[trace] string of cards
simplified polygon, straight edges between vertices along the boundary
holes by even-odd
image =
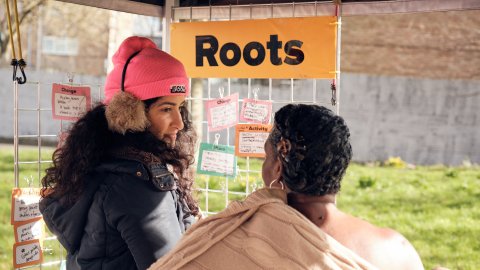
[[[41,263],[43,260],[42,246],[45,235],[43,220],[39,208],[40,192],[40,188],[13,188],[12,191],[11,218],[11,223],[14,227],[15,241],[13,248],[13,264],[15,268],[18,268]]]
[[[235,126],[235,146],[223,145],[218,145],[219,134],[216,134],[214,144],[202,142],[200,145],[197,169],[197,173],[218,176],[223,176],[236,177],[237,157],[265,157],[264,145],[271,129],[270,121],[272,110],[272,101],[258,100],[255,93],[255,99],[247,98],[243,100],[240,115],[240,120],[247,123],[239,124],[238,115],[239,107],[239,94],[236,93],[226,97],[222,97],[222,90],[219,98],[207,101],[206,107],[207,111],[207,123],[209,132],[217,131]]]
[[[12,189],[11,218],[11,224],[13,225],[15,237],[15,242],[13,246],[13,264],[15,268],[21,268],[42,263],[43,259],[43,241],[45,237],[45,226],[39,209],[40,193],[40,188],[35,188],[31,187],[32,182],[30,179],[28,188],[19,188],[17,187]],[[52,84],[52,119],[74,121],[80,118],[91,106],[91,100],[90,87],[86,86],[78,86],[59,84]],[[67,134],[63,132],[59,133],[59,146],[63,143],[66,138]]]

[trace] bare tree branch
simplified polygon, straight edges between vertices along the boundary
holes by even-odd
[[[24,1],[23,9],[19,11],[19,21],[20,27],[24,20],[34,15],[41,5],[42,6],[46,4],[47,0],[38,0],[32,1]],[[7,19],[8,14],[4,14],[6,15],[0,20],[0,57],[2,57],[6,52],[10,42],[10,33],[8,28]],[[10,15],[12,27],[13,34],[16,34],[15,20],[14,13],[14,6],[10,4],[10,9],[11,13]],[[4,5],[4,0],[1,4],[2,8],[0,10],[5,10],[6,13],[6,8]]]

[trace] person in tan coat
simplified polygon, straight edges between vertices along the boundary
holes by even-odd
[[[333,149],[339,153],[326,153],[326,157],[332,162],[331,166],[319,170],[339,180],[344,173],[351,156],[351,150],[348,141],[348,131],[342,119],[323,107],[308,105],[288,105],[276,112],[274,129],[265,144],[266,158],[263,164],[262,175],[266,187],[253,192],[243,201],[233,202],[223,211],[198,222],[188,231],[173,250],[153,264],[149,269],[281,269],[379,269],[367,260],[372,257],[362,258],[354,245],[347,246],[334,237],[341,234],[330,235],[305,216],[287,204],[288,193],[302,194],[324,185],[309,175],[294,171],[305,167],[314,168],[318,167],[314,155],[325,155],[320,148],[314,146],[320,141],[329,140],[321,136],[341,136],[336,132],[345,133],[339,140],[333,139],[337,145]],[[303,136],[294,126],[299,123],[313,127],[314,132],[323,130],[327,132],[314,133]],[[321,200],[330,200],[334,203],[334,195],[330,195]],[[334,189],[339,187],[326,185],[322,190]],[[292,196],[300,201],[303,196]],[[307,110],[299,116],[298,111]],[[296,116],[290,120],[289,115]],[[337,156],[341,159],[339,163]]]
[[[290,270],[294,269],[313,270],[329,269],[334,270],[372,270],[376,268],[323,232],[296,210],[287,205],[287,195],[285,190],[273,187],[260,189],[251,194],[242,202],[232,202],[224,211],[195,223],[187,232],[176,247],[149,268],[155,270],[165,269],[174,270],[179,269],[224,270],[244,270],[267,269]]]
[[[391,270],[400,269],[415,270],[424,268],[419,256],[409,241],[399,233],[389,228],[380,228],[360,219],[343,212],[336,207],[336,195],[340,189],[341,181],[351,159],[352,151],[349,139],[349,130],[344,120],[326,108],[314,105],[299,105],[286,105],[275,114],[275,125],[265,146],[266,152],[266,159],[263,166],[263,178],[266,184],[275,181],[285,185],[288,191],[288,203],[314,223],[321,230],[358,255],[378,268]]]

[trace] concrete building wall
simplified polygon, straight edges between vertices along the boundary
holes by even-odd
[[[480,100],[480,81],[422,79],[405,77],[393,77],[350,74],[345,74],[342,81],[341,104],[341,112],[350,127],[355,160],[362,161],[384,160],[392,156],[399,156],[405,161],[416,164],[437,164],[458,165],[467,160],[477,164],[480,163]]]
[[[458,165],[465,159],[480,164],[480,146],[478,141],[480,129],[480,30],[480,10],[376,15],[344,17],[342,23],[342,56],[341,61],[342,79],[341,114],[345,116],[351,128],[355,159],[363,161],[372,160],[383,160],[391,156],[399,156],[406,161],[417,164],[431,164],[440,163]]]

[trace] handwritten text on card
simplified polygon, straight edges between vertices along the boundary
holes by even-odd
[[[52,111],[54,119],[69,120],[73,121],[76,120],[83,115],[86,111],[90,109],[91,101],[90,88],[82,86],[73,86],[57,84],[53,84],[52,89]]]
[[[210,151],[203,151],[203,158],[201,167],[203,171],[208,171],[215,172],[223,174],[229,174],[229,175],[233,174],[233,167],[228,164],[233,164],[234,156],[230,154]]]
[[[14,244],[14,268],[18,268],[30,265],[41,263],[43,259],[41,246],[39,240],[30,241],[19,243]]]
[[[238,93],[236,93],[227,97],[208,101],[207,104],[207,115],[208,125],[209,131],[216,131],[227,128],[233,126],[238,123]]]
[[[42,216],[39,209],[40,193],[40,188],[14,188],[12,191],[12,196],[11,223],[14,224],[17,222],[32,220]]]
[[[234,154],[235,151],[233,146],[211,144],[205,143],[201,143],[200,147],[197,171],[197,173],[218,176],[228,176],[235,177],[236,173],[237,160]]]
[[[271,125],[253,124],[238,124],[236,127],[235,148],[236,150],[235,154],[238,156],[247,157],[265,157],[264,145],[269,135],[271,129]]]
[[[256,154],[260,154],[264,153],[264,144],[268,136],[268,133],[256,133],[242,132],[239,139],[242,143],[239,146],[239,152],[248,154],[249,153]]]
[[[272,107],[272,102],[268,101],[264,101],[252,99],[244,99],[242,104],[242,108],[240,116],[240,120],[243,121],[253,123],[267,124],[270,122]]]
[[[15,236],[16,242],[23,242],[35,239],[44,239],[43,221],[44,220],[40,219],[38,220],[17,225],[13,226],[16,234]]]

